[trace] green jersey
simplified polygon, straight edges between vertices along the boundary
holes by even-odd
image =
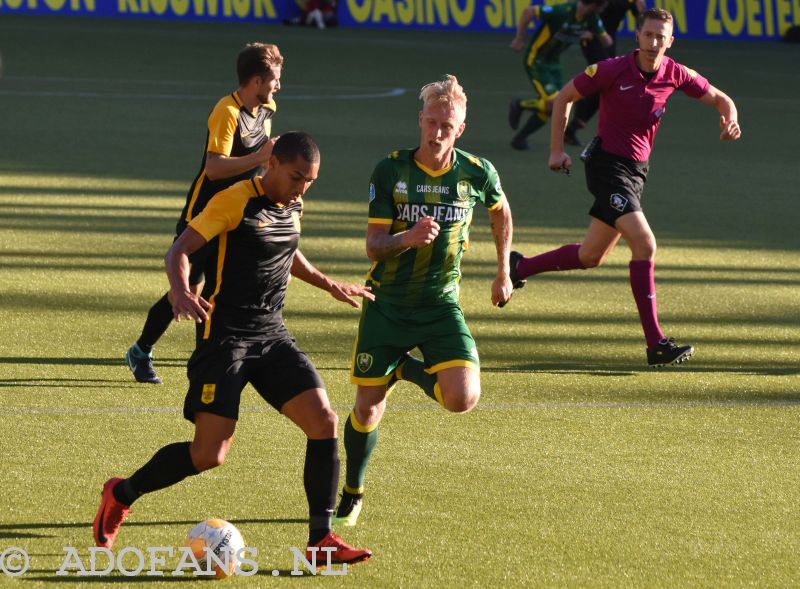
[[[569,2],[561,5],[539,7],[538,13],[541,23],[530,43],[526,58],[526,62],[529,67],[535,61],[550,63],[558,63],[560,54],[568,47],[579,42],[582,34],[587,30],[598,36],[606,31],[598,14],[589,14],[582,20],[577,19],[575,2]]]
[[[460,263],[463,252],[467,249],[473,210],[478,201],[489,210],[501,206],[504,196],[497,172],[491,162],[455,148],[451,166],[439,171],[431,171],[414,159],[415,149],[406,149],[393,152],[376,166],[370,182],[369,224],[391,224],[390,233],[394,234],[409,229],[423,217],[432,217],[440,226],[440,232],[432,243],[407,250],[396,256],[373,264],[367,277],[367,283],[377,298],[396,304],[408,306],[446,302],[457,302],[460,277]]]

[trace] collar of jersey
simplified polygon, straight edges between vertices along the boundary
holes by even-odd
[[[629,56],[629,61],[631,69],[639,75],[645,84],[658,80],[662,77],[665,70],[665,65],[668,58],[665,54],[660,64],[653,77],[649,81],[645,78],[642,72],[639,68],[636,61],[636,56],[640,51],[637,47]]]
[[[412,153],[412,158],[415,164],[424,172],[429,176],[434,177],[442,176],[447,173],[452,169],[455,164],[456,156],[455,149],[453,149],[451,163],[443,169],[435,171],[429,168],[417,160]]]

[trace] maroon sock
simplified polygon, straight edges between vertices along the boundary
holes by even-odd
[[[664,336],[657,319],[657,310],[656,293],[654,277],[654,262],[649,260],[632,260],[629,265],[631,289],[637,306],[648,349],[654,347]]]
[[[579,260],[578,251],[581,245],[576,243],[566,245],[551,251],[529,258],[522,258],[517,265],[517,272],[520,278],[525,278],[545,272],[552,271],[561,271],[586,268]]]

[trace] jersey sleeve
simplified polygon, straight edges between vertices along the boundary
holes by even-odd
[[[208,119],[208,142],[206,151],[221,154],[227,156],[231,154],[233,148],[234,136],[237,125],[239,110],[235,105],[227,104],[222,100],[214,109]]]
[[[607,88],[612,80],[612,68],[610,64],[611,60],[605,60],[600,62],[587,66],[584,71],[573,78],[573,84],[578,91],[583,97],[600,92]]]
[[[196,231],[207,241],[225,232],[235,229],[242,220],[245,207],[252,195],[248,193],[246,186],[250,181],[245,181],[236,184],[227,189],[220,192],[213,196],[202,212],[189,223],[190,227]]]
[[[391,159],[385,159],[378,164],[375,169],[370,180],[369,189],[369,214],[368,223],[373,224],[391,224],[394,216],[394,203],[393,192],[394,166]]]
[[[684,92],[687,95],[693,98],[699,98],[707,93],[710,85],[707,79],[694,70],[683,65],[677,64],[677,71],[676,76],[678,80],[677,88]]]
[[[505,197],[499,176],[495,168],[492,163],[484,159],[482,163],[486,173],[486,181],[482,193],[481,200],[485,207],[491,211],[499,207],[502,203]]]

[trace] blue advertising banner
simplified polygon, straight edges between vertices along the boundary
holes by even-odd
[[[65,15],[122,18],[184,19],[200,20],[278,22],[299,13],[299,9],[295,0],[0,0],[0,14],[7,13],[50,15],[54,14]]]
[[[513,31],[519,15],[530,4],[558,4],[565,0],[448,0],[339,0],[339,21],[342,26],[358,27],[442,29],[472,31]],[[278,22],[297,15],[301,0],[0,0],[0,13],[51,14],[124,18],[185,19],[200,20]],[[648,0],[648,5],[667,9],[674,15],[676,36],[697,39],[727,39],[772,40],[780,38],[790,26],[800,25],[800,0]],[[622,35],[629,34],[634,30],[633,18],[629,18],[623,26]]]
[[[488,31],[513,31],[520,14],[529,4],[560,4],[562,0],[415,0],[340,0],[339,19],[342,26],[357,26]],[[792,25],[800,24],[800,0],[648,0],[648,6],[667,9],[674,15],[676,36],[695,39],[714,38],[767,40],[779,38]],[[630,17],[623,27],[623,34],[634,31],[634,20]]]

